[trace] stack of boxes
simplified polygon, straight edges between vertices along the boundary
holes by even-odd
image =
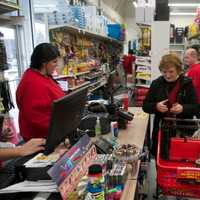
[[[3,38],[3,35],[0,31],[0,58],[1,56],[0,63],[0,71],[4,71],[4,70],[8,69],[7,57],[6,52],[5,46]]]
[[[52,13],[51,12],[48,16],[48,24],[51,25],[65,25],[74,26],[98,34],[105,36],[108,36],[118,40],[124,40],[125,36],[125,26],[118,24],[112,24],[112,21],[110,20],[106,17],[102,15],[97,15],[97,8],[94,6],[71,6],[63,0],[59,0],[57,4],[57,10]]]
[[[136,68],[136,86],[134,94],[135,106],[141,107],[143,104],[143,102],[148,92],[150,86],[151,80],[151,58],[149,57],[138,56],[136,57],[136,61],[135,63],[137,67]]]

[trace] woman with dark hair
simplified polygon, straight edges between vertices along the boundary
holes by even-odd
[[[159,67],[159,69],[162,75],[152,82],[148,93],[144,101],[143,105],[143,109],[145,113],[155,114],[152,137],[152,149],[151,153],[156,157],[158,138],[158,134],[159,124],[160,120],[164,117],[173,117],[191,119],[194,115],[198,114],[198,110],[197,99],[194,88],[192,82],[190,78],[184,76],[182,70],[182,63],[180,59],[174,54],[167,54],[162,57]]]
[[[20,133],[26,142],[32,138],[46,138],[47,135],[51,111],[52,102],[64,96],[64,92],[63,91],[52,77],[52,74],[55,69],[56,68],[59,56],[59,50],[50,43],[42,43],[36,46],[32,54],[30,68],[25,71],[19,84],[16,93],[16,97],[17,105],[19,109],[19,123]]]

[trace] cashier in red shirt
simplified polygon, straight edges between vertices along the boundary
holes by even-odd
[[[36,46],[32,54],[30,68],[25,71],[19,84],[16,93],[16,100],[19,111],[19,123],[20,133],[26,142],[32,138],[46,138],[47,136],[50,119],[52,102],[64,96],[64,92],[52,77],[52,73],[56,68],[59,56],[59,50],[50,43],[42,43]]]

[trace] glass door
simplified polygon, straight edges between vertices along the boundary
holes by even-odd
[[[19,77],[21,69],[19,65],[19,57],[18,59],[19,53],[19,49],[17,43],[16,32],[16,28],[1,27],[0,25],[0,31],[3,35],[3,40],[6,51],[7,62],[8,64],[8,69],[4,71],[4,76],[6,80],[8,80],[13,103],[14,103],[15,108],[9,111],[11,117],[13,117],[16,129],[18,133],[18,110],[16,104],[15,94],[19,80]]]

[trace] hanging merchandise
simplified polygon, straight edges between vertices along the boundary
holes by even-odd
[[[3,35],[0,31],[0,58],[1,56],[0,63],[0,71],[3,71],[8,69],[8,66],[7,59],[5,46],[3,38]]]
[[[184,28],[182,27],[177,27],[175,30],[176,34],[175,39],[176,43],[179,43],[180,44],[184,42]]]
[[[195,22],[193,23],[190,25],[189,24],[188,38],[193,38],[198,36],[199,32],[199,25]]]
[[[0,101],[1,109],[3,109],[4,107],[3,113],[5,113],[12,109],[13,107],[14,109],[14,105],[12,99],[10,90],[8,81],[6,80],[2,81],[0,81],[0,95],[1,99]],[[2,101],[2,105],[1,103]]]
[[[188,39],[196,38],[200,33],[200,8],[197,8],[197,14],[195,18],[193,23],[190,25],[189,24]]]
[[[175,41],[175,25],[174,24],[170,24],[170,43],[174,43]]]
[[[5,110],[4,106],[2,100],[3,102],[3,98],[0,97],[0,113],[4,112]]]

